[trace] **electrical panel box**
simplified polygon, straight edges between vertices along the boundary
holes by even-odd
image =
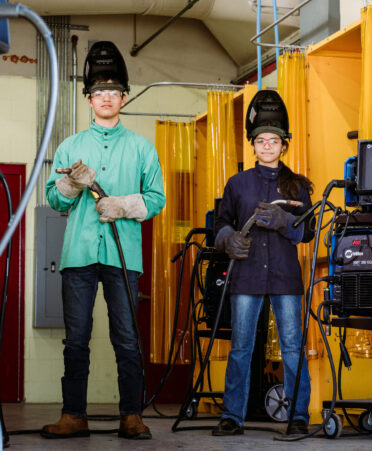
[[[62,287],[62,279],[59,270],[63,240],[65,230],[67,221],[67,214],[57,212],[48,207],[36,207],[36,272],[35,295],[34,328],[59,328],[64,327],[61,289]]]

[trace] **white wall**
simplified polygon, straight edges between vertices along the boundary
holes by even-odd
[[[365,2],[364,0],[340,0],[340,29],[354,22],[360,18],[360,11],[363,6]]]

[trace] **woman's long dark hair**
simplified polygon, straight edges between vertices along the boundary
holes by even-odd
[[[306,177],[300,174],[295,173],[288,167],[282,162],[282,166],[279,172],[278,179],[278,187],[280,192],[284,198],[289,199],[296,200],[300,200],[300,191],[302,187],[308,191],[310,195],[313,193],[313,183]],[[289,145],[288,141],[282,138],[282,143],[285,147],[283,151],[282,155],[284,155],[288,152]]]
[[[301,187],[305,188],[310,194],[314,193],[313,192],[313,183],[306,177],[300,174],[296,174],[289,168],[285,165],[283,163],[278,176],[278,184],[279,190],[283,197],[287,199],[299,200]]]

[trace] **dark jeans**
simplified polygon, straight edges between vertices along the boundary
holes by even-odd
[[[121,268],[99,264],[94,264],[85,267],[67,268],[62,271],[62,290],[64,317],[66,333],[64,356],[65,373],[62,379],[63,407],[62,412],[82,416],[86,416],[87,394],[87,387],[90,361],[89,357],[90,353],[89,345],[93,323],[92,315],[99,280],[103,285],[104,297],[108,308],[110,339],[115,352],[118,371],[118,380],[120,400],[119,407],[120,415],[141,414],[141,396],[143,382],[137,340],[127,293]],[[128,276],[134,301],[137,309],[138,271],[128,271]]]

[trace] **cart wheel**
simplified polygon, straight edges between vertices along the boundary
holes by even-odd
[[[358,423],[361,429],[368,432],[372,432],[372,411],[370,411],[366,410],[359,416]]]
[[[323,426],[323,430],[327,438],[333,439],[338,437],[341,435],[342,429],[342,422],[340,416],[334,413],[332,413],[327,423]]]
[[[189,405],[187,409],[185,414],[187,419],[191,420],[195,418],[197,415],[198,406],[196,401],[192,401]]]
[[[288,414],[289,402],[285,395],[284,388],[282,384],[278,384],[270,388],[267,392],[265,398],[265,410],[269,417],[275,421],[280,422],[286,422],[288,419]]]

